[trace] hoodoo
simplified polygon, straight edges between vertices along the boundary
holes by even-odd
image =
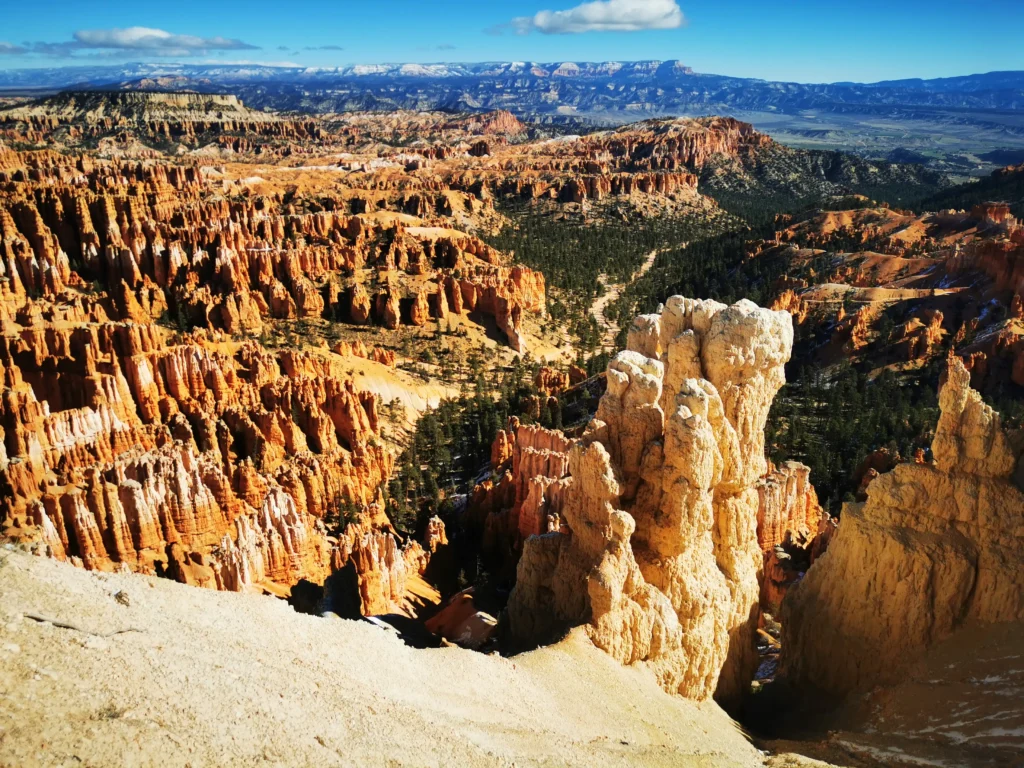
[[[1024,278],[1024,139],[1011,130],[1024,114],[1024,72],[860,83],[778,83],[694,72],[678,62],[512,62],[331,66],[352,30],[317,29],[315,39],[250,38],[303,64],[288,67],[208,24],[99,30],[80,10],[71,41],[0,36],[0,765],[342,764],[807,766],[812,765],[1024,765],[1024,466]],[[462,20],[607,46],[627,31],[668,45],[686,10],[678,0],[569,0],[512,20],[483,5]],[[92,59],[134,52],[160,61],[100,68]],[[416,17],[412,38],[387,20],[393,48],[431,31]],[[173,63],[185,59],[247,51],[237,64]],[[34,67],[5,75],[3,60]]]
[[[793,346],[792,322],[788,313],[763,309],[745,300],[733,305],[671,297],[660,314],[638,316],[630,332],[627,350],[618,354],[608,366],[608,386],[595,418],[569,454],[569,477],[560,481],[565,530],[527,539],[507,612],[513,635],[525,643],[550,639],[560,627],[585,623],[594,643],[625,664],[648,664],[666,690],[701,700],[715,695],[726,704],[738,703],[757,663],[752,639],[758,616],[758,575],[762,558],[757,538],[758,481],[766,472],[763,430],[772,398],[784,382],[784,367]]]

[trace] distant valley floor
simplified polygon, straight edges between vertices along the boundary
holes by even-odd
[[[948,173],[960,180],[989,174],[997,168],[1024,162],[1024,113],[897,107],[866,113],[808,110],[798,113],[730,109],[726,104],[711,110],[692,110],[672,115],[692,117],[714,114],[731,116],[754,125],[756,129],[786,145],[798,148],[851,152],[874,159],[885,159],[895,162],[922,163],[935,170]],[[653,117],[668,117],[668,113],[629,112],[607,113],[578,114],[581,119],[612,125]]]

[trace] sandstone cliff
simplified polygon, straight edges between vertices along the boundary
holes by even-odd
[[[521,425],[518,418],[512,416],[506,429],[499,431],[492,445],[491,458],[492,472],[497,474],[497,480],[489,479],[475,486],[470,496],[464,521],[467,526],[474,529],[480,541],[481,553],[495,572],[512,577],[525,540],[532,536],[560,530],[562,523],[561,511],[566,483],[562,480],[568,472],[568,450],[572,443],[561,432],[532,425]]]
[[[764,563],[761,583],[760,604],[762,611],[776,616],[789,589],[801,576],[813,561],[827,550],[835,524],[818,502],[817,495],[810,481],[810,471],[807,466],[795,461],[787,461],[761,478],[756,487],[758,492],[757,537]]]
[[[783,609],[783,673],[794,682],[841,694],[898,681],[906,665],[927,649],[971,622],[1005,622],[1024,619],[1024,550],[1019,536],[1024,522],[1024,496],[1018,486],[1019,438],[1004,430],[1000,418],[970,387],[970,375],[959,358],[951,357],[939,396],[941,414],[932,447],[934,463],[904,463],[875,478],[867,488],[867,503],[845,505],[841,523],[828,551],[790,593]]]
[[[320,581],[361,546],[350,543],[342,552],[324,524],[345,504],[356,505],[373,517],[376,490],[390,475],[394,457],[378,442],[377,398],[332,375],[327,361],[299,353],[270,354],[251,342],[234,346],[233,354],[209,351],[198,336],[193,343],[170,345],[162,328],[114,323],[65,331],[40,329],[33,347],[6,339],[0,350],[6,389],[0,407],[7,457],[1,475],[10,492],[3,503],[8,535],[39,535],[51,555],[103,571],[126,567],[145,572],[165,570],[184,583],[236,590],[267,582],[288,586],[303,578]]]
[[[544,275],[521,266],[504,266],[501,255],[478,238],[448,227],[427,227],[416,217],[367,215],[369,206],[436,217],[436,208],[450,206],[451,190],[427,193],[345,191],[331,204],[334,210],[299,212],[278,193],[229,203],[196,167],[94,160],[41,152],[15,153],[17,167],[0,173],[0,313],[0,318],[13,319],[28,297],[41,297],[61,303],[74,300],[81,308],[80,316],[149,322],[163,317],[184,328],[196,326],[258,336],[271,321],[326,318],[396,328],[399,324],[422,325],[429,319],[473,312],[491,316],[516,351],[526,351],[523,315],[543,316],[547,307]],[[372,305],[364,284],[381,272],[385,279]],[[97,284],[107,290],[105,296],[69,294]]]

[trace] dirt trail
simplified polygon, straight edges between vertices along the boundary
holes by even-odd
[[[657,256],[662,251],[657,249],[647,254],[643,263],[627,282],[608,284],[606,274],[599,275],[598,280],[605,288],[605,293],[596,299],[591,307],[590,312],[602,329],[601,346],[605,348],[613,348],[620,328],[617,323],[607,318],[605,312],[610,303],[616,300],[627,286],[638,280],[651,269]]]

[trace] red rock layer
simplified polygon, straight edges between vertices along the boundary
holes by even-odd
[[[169,346],[166,332],[154,325],[107,324],[63,330],[51,327],[0,341],[0,360],[6,385],[0,415],[9,462],[2,475],[13,493],[4,501],[7,520],[38,525],[55,555],[74,559],[89,568],[111,569],[120,564],[151,572],[174,545],[195,564],[212,569],[201,581],[235,590],[264,580],[290,585],[302,577],[320,581],[330,570],[331,548],[323,521],[345,503],[368,505],[392,469],[393,457],[374,439],[378,433],[377,398],[330,374],[329,363],[295,351],[271,355],[252,342],[232,346],[232,352],[211,351],[200,338]]]
[[[0,288],[0,318],[14,319],[11,305],[21,307],[27,294],[68,301],[67,289],[82,289],[94,281],[109,288],[106,297],[74,297],[84,316],[145,322],[165,316],[182,327],[201,326],[257,336],[268,319],[327,317],[395,327],[402,322],[420,326],[432,317],[443,318],[450,312],[491,314],[515,350],[526,351],[521,329],[523,312],[544,315],[546,304],[544,276],[523,267],[503,268],[498,254],[481,241],[457,231],[414,228],[331,211],[298,214],[278,196],[234,202],[211,196],[197,168],[90,161],[43,152],[18,154],[20,168],[0,173],[0,270],[7,279]],[[388,274],[372,305],[361,281],[368,266]],[[426,275],[433,281],[403,296],[402,275]]]
[[[528,147],[526,152],[497,154],[495,163],[480,163],[465,181],[494,187],[498,194],[536,199],[547,198],[567,202],[599,201],[607,197],[640,194],[667,196],[696,190],[697,172],[713,156],[723,154],[735,157],[752,153],[770,144],[771,140],[748,125],[729,118],[706,118],[698,120],[655,120],[624,127],[611,133],[600,133],[571,140],[544,142]]]
[[[810,482],[809,468],[798,462],[789,461],[769,471],[756,486],[759,498],[757,525],[757,537],[764,561],[759,604],[763,610],[776,616],[790,587],[796,583],[813,561],[826,551],[835,523],[819,504],[815,490]]]
[[[1024,229],[1003,202],[977,204],[971,211],[943,211],[919,215],[882,208],[864,208],[846,211],[819,211],[799,218],[781,217],[775,240],[749,243],[750,257],[775,257],[788,263],[787,273],[774,281],[777,294],[772,306],[789,312],[806,331],[830,331],[832,343],[819,348],[828,361],[869,356],[873,366],[928,362],[954,348],[968,366],[974,387],[985,389],[1024,384]],[[854,252],[843,253],[854,243]]]
[[[411,575],[422,575],[432,555],[439,547],[448,544],[443,524],[438,518],[432,518],[425,540],[426,547],[415,541],[407,542],[403,547],[392,532],[360,524],[351,524],[346,527],[332,552],[332,567],[339,571],[351,563],[357,575],[361,614],[374,615],[393,612],[405,595],[407,581]]]
[[[570,376],[568,372],[564,372],[547,366],[542,366],[535,377],[534,383],[539,393],[545,396],[557,395],[564,390],[569,388],[570,384]]]
[[[773,469],[759,481],[756,487],[759,497],[757,520],[757,539],[762,552],[767,553],[785,541],[787,537],[799,540],[808,540],[814,536],[824,513],[818,502],[816,493],[809,479],[810,469],[799,462],[789,461]]]

